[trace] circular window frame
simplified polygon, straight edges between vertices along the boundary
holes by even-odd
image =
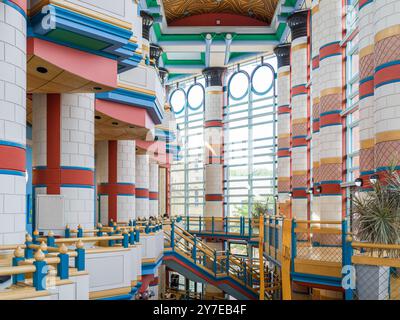
[[[204,86],[200,83],[195,82],[195,83],[191,85],[187,91],[186,95],[186,99],[188,108],[192,110],[192,111],[196,111],[200,109],[200,108],[204,106],[205,102],[205,90]],[[202,100],[200,104],[196,107],[192,107],[189,101],[189,95],[192,89],[197,86],[200,87],[202,90]]]
[[[251,86],[251,80],[250,76],[247,72],[243,70],[240,70],[236,72],[230,77],[228,84],[228,91],[229,98],[233,99],[235,101],[239,101],[243,99],[249,94],[249,90]],[[245,75],[247,77],[248,83],[247,89],[243,95],[239,97],[235,97],[232,95],[231,86],[231,82],[233,81],[234,77],[241,73]]]
[[[259,96],[265,95],[269,93],[274,87],[276,78],[276,74],[275,70],[272,66],[272,65],[265,63],[263,63],[255,68],[253,71],[250,80],[251,78],[251,89],[253,93]],[[268,87],[266,91],[262,92],[258,92],[254,87],[254,83],[253,83],[256,72],[263,67],[265,67],[269,68],[272,73],[273,77],[273,79],[270,86]]]
[[[187,96],[187,95],[184,89],[182,88],[176,88],[176,89],[172,91],[169,97],[169,104],[171,108],[174,112],[175,114],[179,114],[183,112],[188,103]],[[184,100],[183,107],[178,111],[175,110],[174,106],[173,106],[171,101],[174,94],[179,91],[183,92],[184,96]]]

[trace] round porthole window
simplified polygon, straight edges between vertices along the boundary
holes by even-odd
[[[275,74],[272,68],[267,65],[261,65],[255,69],[252,75],[251,81],[252,83],[252,90],[255,94],[259,95],[263,95],[268,93],[272,88],[274,83],[275,78]]]
[[[188,106],[193,110],[198,110],[204,103],[204,92],[205,94],[204,87],[200,84],[194,84],[189,88],[187,96],[188,102]]]
[[[229,94],[232,99],[236,100],[240,100],[244,98],[248,93],[249,85],[249,77],[247,73],[243,71],[239,71],[232,76],[229,82]]]
[[[177,114],[181,113],[183,111],[186,104],[186,95],[183,89],[179,88],[177,89],[171,93],[170,100],[170,105],[174,112]]]

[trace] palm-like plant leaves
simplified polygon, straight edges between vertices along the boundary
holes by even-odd
[[[400,244],[400,177],[394,169],[389,169],[385,180],[374,183],[372,191],[362,192],[354,197],[353,206],[354,217],[353,218],[353,228],[354,234],[357,240],[373,243],[388,244]]]

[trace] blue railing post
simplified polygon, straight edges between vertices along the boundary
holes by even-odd
[[[78,231],[77,236],[78,238],[82,238],[83,236],[83,230],[80,224],[78,227]]]
[[[350,266],[352,265],[352,261],[353,249],[351,243],[352,239],[350,235],[346,234],[348,233],[347,220],[343,220],[342,223],[342,267]],[[353,300],[353,290],[350,285],[349,288],[345,288],[345,300]],[[351,277],[350,280],[353,281],[354,277]],[[346,270],[352,270],[350,269],[346,268],[348,269]]]
[[[33,263],[34,267],[35,265],[36,270],[33,275],[33,285],[36,289],[37,291],[41,291],[46,290],[46,276],[48,271],[48,267],[46,262],[44,261],[45,257],[45,254],[39,249],[35,254],[34,256],[35,260]]]
[[[202,218],[200,215],[199,220],[199,232],[201,232],[202,228]]]
[[[186,216],[186,229],[189,233],[190,227],[190,217],[188,216]]]
[[[30,234],[27,234],[25,240],[25,247],[26,245],[25,252],[25,257],[26,259],[30,259],[33,258],[33,249],[30,248],[30,245],[33,244],[32,240],[32,236],[31,238]]]
[[[245,260],[243,260],[243,266],[244,274],[244,278],[243,280],[246,285],[247,283],[247,268]]]
[[[193,243],[192,254],[192,258],[194,261],[194,263],[196,263],[197,257],[197,238],[195,234],[194,236]]]
[[[268,252],[270,257],[271,255],[272,238],[272,217],[271,217],[267,220],[269,221],[268,232],[268,236],[269,240],[268,245]]]
[[[47,239],[47,243],[48,247],[55,247],[55,242],[54,233],[51,231],[49,231]]]
[[[12,266],[18,266],[20,262],[24,261],[25,259],[24,255],[25,255],[24,251],[19,245],[14,252],[14,256],[12,259]],[[25,275],[23,274],[17,274],[12,276],[12,282],[14,285],[18,283],[19,282],[23,282],[25,279]]]
[[[175,241],[175,232],[174,227],[175,223],[173,220],[171,223],[171,247],[174,251]]]
[[[59,264],[57,266],[57,276],[59,276],[61,280],[64,280],[69,278],[69,260],[68,249],[65,244],[62,244],[59,249],[59,252],[58,257],[60,260]]]
[[[150,227],[148,223],[147,222],[145,229],[145,233],[148,234],[150,233]]]
[[[279,246],[278,243],[279,240],[278,235],[279,235],[278,230],[278,224],[279,222],[275,217],[274,221],[275,221],[274,225],[275,229],[275,236],[274,243],[275,241],[274,249],[275,255],[275,259],[277,259],[277,254]]]
[[[240,218],[240,235],[243,236],[244,234],[244,218],[242,215]]]
[[[102,228],[103,227],[101,223],[98,223],[97,226],[98,231],[96,233],[97,236],[100,237],[103,235]]]
[[[135,242],[138,243],[140,242],[140,229],[137,225],[135,228]]]
[[[108,240],[108,246],[110,247],[114,246],[115,242],[115,240]],[[114,234],[112,231],[107,233],[109,237],[110,236],[113,236]]]
[[[230,265],[229,260],[230,262],[229,258],[230,260],[230,254],[229,250],[227,250],[226,255],[226,271],[227,275],[229,275],[229,271]]]
[[[213,215],[212,220],[212,234],[214,234],[215,226],[215,219]]]
[[[225,234],[228,234],[228,229],[229,229],[228,225],[229,221],[228,223],[228,217],[224,217],[224,219],[225,225],[224,223],[225,230]]]
[[[64,237],[66,238],[70,238],[71,236],[70,229],[69,225],[66,225],[65,230]]]
[[[129,238],[129,243],[132,245],[136,244],[135,243],[135,231],[133,226],[130,227]]]
[[[213,270],[216,276],[217,272],[217,253],[218,252],[214,251],[214,259]]]
[[[249,234],[248,235],[250,240],[252,236],[252,221],[250,217],[248,220],[249,228],[248,226],[249,232]]]
[[[125,230],[123,233],[123,237],[122,244],[124,248],[128,248],[129,246],[129,235],[127,231]]]
[[[78,241],[78,242],[76,245],[76,249],[77,255],[75,258],[75,268],[79,271],[84,271],[85,269],[85,253],[84,244],[82,241]]]
[[[38,230],[34,230],[36,231],[33,231],[32,240],[34,244],[38,244],[39,231]]]
[[[293,262],[297,255],[297,235],[295,231],[295,230],[297,227],[297,223],[295,219],[293,219],[292,224],[292,258],[292,262]],[[294,267],[293,265],[292,268]]]

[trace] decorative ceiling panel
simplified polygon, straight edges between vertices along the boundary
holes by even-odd
[[[168,23],[170,23],[185,18],[197,15],[215,13],[233,14],[247,17],[255,19],[265,23],[270,24],[276,9],[279,0],[199,0],[163,0],[165,15]]]

